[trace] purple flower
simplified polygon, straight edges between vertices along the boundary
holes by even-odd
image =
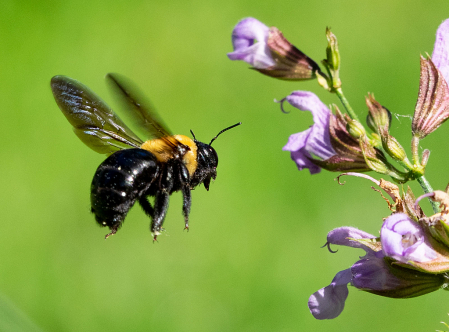
[[[446,19],[439,27],[436,34],[436,39],[432,56],[432,60],[435,65],[440,71],[448,84],[449,82],[449,19]]]
[[[345,302],[348,295],[348,283],[351,283],[352,275],[350,268],[337,273],[330,285],[319,290],[310,296],[308,303],[309,310],[316,319],[333,319],[340,315],[344,308]]]
[[[348,285],[352,280],[352,273],[350,268],[337,273],[330,285],[327,286],[319,290],[311,295],[308,302],[309,310],[316,319],[332,319],[337,317],[343,311],[345,302],[348,295]],[[372,235],[352,227],[340,227],[329,232],[327,238],[327,245],[333,244],[365,249],[367,251],[373,251],[356,240],[376,238]]]
[[[436,252],[431,248],[425,239],[424,231],[418,223],[413,221],[405,214],[401,213],[397,213],[387,218],[384,223],[381,230],[381,239],[383,251],[385,255],[391,257],[400,262],[405,263],[409,261],[418,262],[426,262],[435,259],[437,256]]]
[[[330,284],[311,295],[308,302],[309,310],[316,319],[334,319],[343,311],[348,292],[347,284],[350,284],[358,289],[386,297],[397,298],[405,298],[419,296],[437,290],[445,283],[446,279],[443,274],[424,273],[392,264],[393,260],[382,252],[380,244],[373,235],[351,227],[342,227],[329,232],[327,238],[327,245],[335,244],[364,249],[367,254],[349,268],[338,272]]]
[[[232,34],[232,40],[234,52],[228,54],[229,59],[234,60],[243,60],[256,68],[263,69],[276,65],[272,57],[269,49],[267,43],[269,32],[269,28],[259,21],[253,18],[246,18],[239,22],[235,27]]]
[[[253,18],[246,18],[239,22],[234,29],[232,35],[232,40],[234,51],[228,54],[229,60],[242,60],[252,65],[254,69],[265,75],[284,80],[308,80],[316,77],[316,72],[320,72],[323,76],[317,63],[315,62],[289,42],[277,28],[273,27],[269,28],[259,21]]]
[[[329,232],[327,236],[327,245],[333,244],[336,245],[341,245],[350,247],[355,248],[360,248],[366,250],[368,247],[364,244],[357,241],[363,239],[374,239],[375,236],[363,231],[356,228],[350,227],[339,227]]]
[[[331,113],[329,109],[323,104],[315,94],[305,91],[296,91],[283,99],[282,102],[286,101],[298,109],[312,112],[314,124],[308,129],[302,132],[291,135],[288,142],[282,150],[291,151],[291,157],[295,162],[299,170],[308,168],[311,174],[319,173],[321,168],[312,161],[314,156],[324,159],[328,159],[336,154],[330,142],[329,128],[329,124]]]

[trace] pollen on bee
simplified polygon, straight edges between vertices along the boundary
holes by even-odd
[[[124,197],[126,196],[126,192],[121,192],[121,196]]]
[[[103,220],[102,225],[106,225],[106,221],[104,221]]]

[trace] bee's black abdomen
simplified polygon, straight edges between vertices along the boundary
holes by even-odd
[[[91,187],[91,201],[92,211],[95,215],[96,220],[100,225],[109,227],[114,233],[120,226],[129,210],[134,204],[150,186],[152,182],[157,176],[159,169],[156,157],[151,153],[142,149],[125,149],[114,153],[105,160],[98,168],[94,176]]]

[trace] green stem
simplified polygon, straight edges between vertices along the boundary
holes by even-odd
[[[414,168],[412,164],[406,156],[405,159],[401,160],[395,159],[396,161],[397,162],[409,172],[414,170]]]
[[[429,193],[434,191],[430,184],[424,176],[422,176],[417,178],[418,183],[420,184],[422,188],[425,193]],[[440,213],[439,204],[429,199],[430,202],[435,213]]]
[[[350,116],[351,118],[360,122],[357,116],[344,95],[342,90],[341,87],[339,88],[337,88],[334,90],[337,95],[345,108],[347,112]]]

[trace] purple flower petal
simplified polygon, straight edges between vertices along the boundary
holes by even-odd
[[[299,170],[306,168],[308,168],[311,174],[320,173],[321,168],[313,163],[310,159],[313,158],[309,152],[305,149],[308,138],[312,131],[312,127],[302,132],[296,134],[292,134],[289,138],[287,145],[282,149],[284,150],[291,151],[291,157],[296,163]]]
[[[275,63],[271,55],[271,53],[267,45],[267,41],[269,32],[269,28],[259,21],[253,18],[247,18],[240,21],[235,27],[232,34],[232,40],[234,52],[228,53],[229,60],[242,60],[248,63],[258,69],[264,69],[274,65]]]
[[[291,151],[291,157],[296,163],[299,169],[309,168],[310,174],[318,173],[321,169],[310,161],[313,155],[326,160],[336,154],[330,142],[329,129],[329,121],[331,114],[330,110],[323,104],[315,94],[305,91],[295,91],[284,99],[293,106],[301,110],[309,111],[312,113],[314,124],[307,130],[290,136],[288,143],[284,146],[283,150]]]
[[[439,27],[437,31],[435,44],[432,56],[432,60],[437,68],[439,69],[448,84],[449,82],[449,19],[446,19]]]
[[[351,268],[353,276],[352,283],[356,288],[367,290],[377,290],[394,289],[397,279],[390,271],[384,260],[385,254],[381,251],[377,252],[371,252],[355,263]]]
[[[337,317],[343,311],[346,299],[348,295],[348,283],[351,282],[352,274],[350,268],[337,273],[330,285],[319,290],[311,295],[308,301],[308,307],[314,318],[322,320],[323,319],[332,319]]]
[[[351,227],[340,227],[329,232],[327,236],[327,244],[333,244],[347,246],[355,248],[361,248],[367,250],[368,248],[362,244],[358,242],[350,239],[364,239],[375,238],[375,236],[355,228]]]
[[[384,223],[381,230],[381,239],[383,251],[385,255],[391,257],[400,262],[407,263],[408,261],[423,262],[429,261],[437,257],[436,253],[427,243],[425,239],[424,232],[420,225],[412,220],[405,214],[401,213],[397,213],[387,218]]]

